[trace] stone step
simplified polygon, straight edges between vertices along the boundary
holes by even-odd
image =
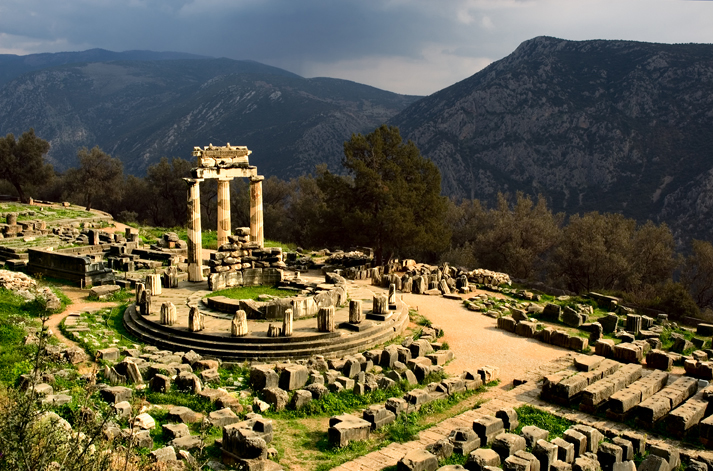
[[[292,337],[265,338],[223,337],[201,335],[209,339],[202,340],[186,335],[177,335],[168,331],[176,331],[147,321],[137,314],[131,305],[125,312],[124,323],[128,330],[145,342],[171,350],[193,350],[201,354],[210,355],[233,361],[258,360],[272,361],[276,360],[306,358],[316,354],[320,354],[331,357],[343,356],[365,350],[373,346],[386,342],[401,332],[408,322],[407,309],[402,310],[399,316],[393,321],[359,334],[354,334],[345,339],[338,334],[316,343],[313,336],[294,342],[288,342]]]

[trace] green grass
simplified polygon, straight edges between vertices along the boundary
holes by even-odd
[[[208,399],[193,394],[188,392],[184,392],[174,389],[165,393],[154,392],[149,390],[144,390],[144,395],[138,397],[142,397],[152,404],[165,405],[182,406],[187,407],[196,412],[207,413],[211,412],[215,410],[215,405]],[[142,394],[137,391],[137,395]]]
[[[43,312],[41,304],[34,301],[28,302],[23,298],[4,288],[0,288],[0,384],[9,385],[14,384],[19,376],[28,372],[33,368],[30,360],[37,347],[23,345],[23,339],[27,335],[26,327],[40,328],[41,324],[39,319]]]
[[[214,291],[205,297],[224,296],[231,299],[248,299],[257,300],[260,295],[265,294],[280,297],[287,297],[294,296],[296,292],[289,290],[285,290],[269,286],[249,286],[245,287],[236,287],[218,291]]]
[[[375,440],[355,441],[350,442],[346,447],[340,448],[336,448],[330,447],[326,436],[317,442],[317,447],[324,454],[315,459],[321,461],[314,471],[328,471],[344,463],[366,454],[385,445],[383,443],[377,444]]]
[[[39,220],[52,221],[77,218],[89,218],[96,217],[96,214],[74,207],[67,208],[61,207],[51,207],[33,206],[16,203],[0,203],[0,212],[14,212],[19,213],[29,211],[34,211],[34,215],[18,215],[18,221],[31,220]]]
[[[135,294],[129,291],[122,289],[120,291],[116,292],[104,299],[100,300],[97,296],[93,295],[86,296],[89,301],[115,302],[123,302],[134,298]]]
[[[277,241],[269,240],[264,240],[264,247],[281,247],[284,252],[295,252],[298,246],[294,243],[285,243]]]
[[[569,428],[574,425],[574,422],[528,405],[524,405],[515,409],[517,413],[519,424],[513,433],[519,435],[524,426],[533,425],[545,430],[549,431],[549,439],[561,437],[564,432]]]
[[[107,308],[94,312],[85,312],[80,315],[80,322],[85,323],[91,332],[70,332],[63,321],[60,325],[61,332],[70,339],[78,343],[81,347],[85,349],[90,356],[94,357],[97,351],[109,347],[132,347],[133,344],[141,344],[144,343],[132,337],[123,325],[123,315],[128,305],[124,305],[111,308]]]

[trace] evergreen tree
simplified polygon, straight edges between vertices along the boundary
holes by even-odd
[[[52,166],[44,162],[44,156],[49,150],[50,146],[48,142],[36,136],[33,129],[23,133],[17,141],[12,133],[3,138],[0,136],[0,177],[10,182],[15,188],[22,202],[28,203],[29,199],[25,191],[27,186],[39,186],[44,185],[50,181],[54,175]]]
[[[339,238],[343,246],[349,244],[372,246],[375,250],[376,262],[380,264],[394,256],[406,256],[424,258],[433,258],[448,246],[450,234],[444,223],[447,206],[446,198],[440,195],[440,173],[435,164],[422,156],[412,141],[404,143],[397,127],[383,125],[368,135],[355,134],[344,145],[343,167],[348,171],[348,177],[334,176],[325,171],[318,179],[321,188],[325,193],[330,215],[327,223],[340,230],[333,236]]]

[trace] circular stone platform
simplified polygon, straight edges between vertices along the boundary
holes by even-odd
[[[270,324],[282,326],[282,322],[255,320],[248,320],[249,334],[242,337],[231,337],[230,332],[232,315],[209,308],[200,301],[208,292],[206,283],[195,283],[181,282],[178,289],[163,289],[163,294],[152,297],[152,308],[149,316],[141,316],[133,303],[127,308],[124,315],[124,324],[128,331],[146,343],[172,351],[194,351],[202,355],[217,357],[227,361],[264,361],[268,362],[295,359],[308,358],[314,355],[323,355],[328,358],[336,358],[366,350],[395,338],[402,333],[408,323],[408,308],[401,300],[397,304],[397,308],[388,319],[383,321],[367,320],[359,331],[339,326],[348,321],[348,306],[335,308],[335,331],[328,333],[317,332],[317,317],[298,319],[293,320],[293,335],[289,337],[267,337],[267,331]],[[173,302],[177,309],[177,323],[169,327],[159,323],[160,305],[165,302]],[[189,332],[188,327],[189,306],[197,306],[204,316],[205,328],[202,332]],[[367,291],[354,284],[348,284],[347,289],[350,299],[363,299],[363,310],[365,314],[371,311],[372,300]]]

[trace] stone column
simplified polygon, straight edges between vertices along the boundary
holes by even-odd
[[[375,295],[373,298],[373,314],[389,314],[388,303],[388,299],[386,295]]]
[[[362,319],[362,300],[350,300],[349,309],[349,323],[353,324],[357,324],[361,323]]]
[[[389,308],[391,309],[395,309],[396,303],[396,285],[392,282],[389,287],[388,296],[388,300]]]
[[[335,328],[334,316],[335,310],[334,306],[330,306],[328,307],[323,307],[319,308],[318,317],[317,315],[318,325],[318,332],[334,332]]]
[[[187,200],[188,204],[188,281],[193,282],[199,282],[203,281],[202,266],[202,236],[201,219],[200,196],[200,183],[204,179],[192,179],[186,178],[185,181],[189,184]]]
[[[161,276],[157,274],[147,274],[145,280],[145,289],[153,296],[162,295],[162,289]]]
[[[142,283],[137,283],[136,286],[136,299],[135,304],[139,305],[141,302],[142,298],[142,294],[145,289],[145,285]]]
[[[263,176],[255,176],[250,178],[250,236],[251,242],[257,242],[260,247],[264,246],[263,210],[262,187]]]
[[[235,337],[244,336],[249,333],[246,314],[245,310],[238,310],[235,315],[231,323],[231,335]]]
[[[189,313],[189,330],[192,332],[196,332],[200,331],[204,329],[204,323],[203,314],[195,307],[191,307]]]
[[[166,302],[161,305],[160,316],[160,323],[163,325],[171,326],[175,324],[177,320],[177,312],[176,308],[174,304],[170,302]]]
[[[218,219],[217,226],[217,243],[218,247],[228,243],[228,237],[231,232],[230,187],[230,182],[232,178],[228,179],[218,179],[217,200],[217,215]]]
[[[287,337],[292,336],[293,332],[293,310],[288,308],[289,309],[285,309],[283,321],[282,335]]]

